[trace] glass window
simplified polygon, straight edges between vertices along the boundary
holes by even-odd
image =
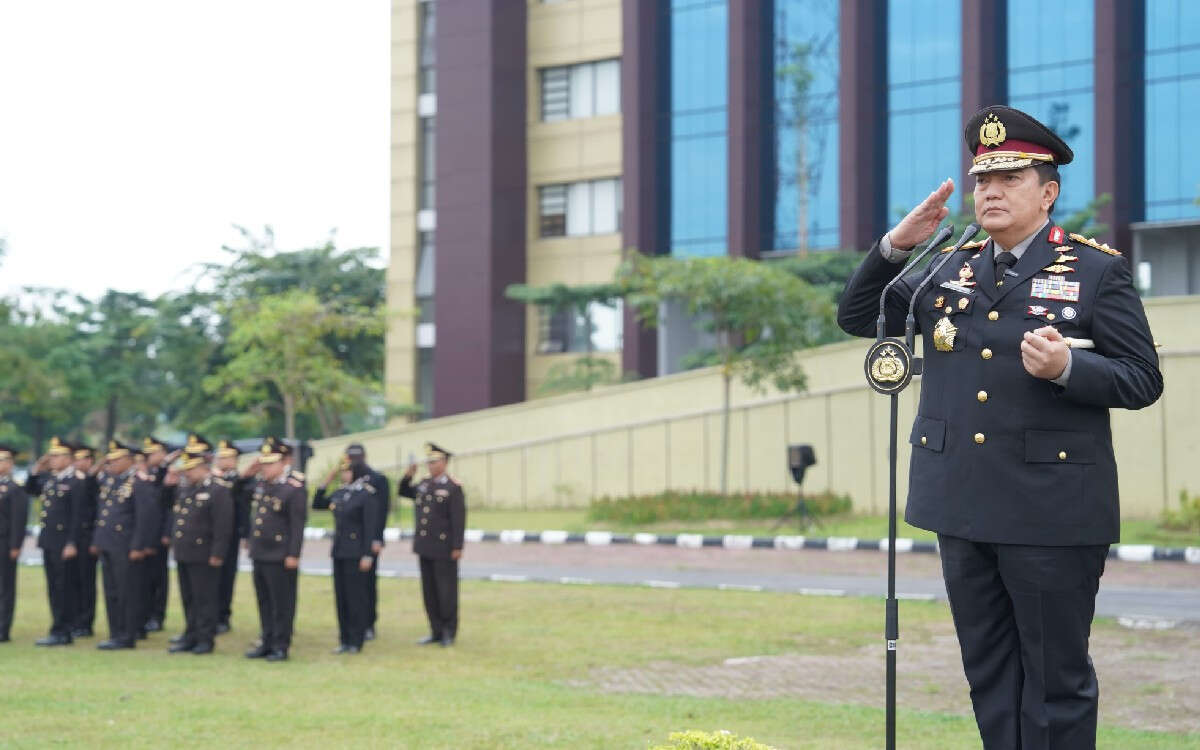
[[[1008,85],[1010,105],[1035,117],[1049,127],[1070,146],[1075,156],[1074,161],[1062,169],[1063,184],[1054,212],[1056,217],[1061,219],[1082,208],[1095,197],[1093,164],[1094,160],[1094,0],[1008,0],[1008,58],[1010,63]],[[1052,18],[1059,29],[1070,29],[1070,43],[1031,44],[1028,35],[1016,33],[1029,18]]]
[[[1200,194],[1200,139],[1194,135],[1196,126],[1200,121],[1200,4],[1190,0],[1147,0],[1146,10],[1145,113],[1145,220],[1174,220],[1200,217],[1200,206],[1196,202]]]
[[[591,209],[591,182],[580,182],[568,185],[567,202],[566,233],[570,236],[591,235],[592,220]]]
[[[420,30],[419,49],[419,93],[433,93],[436,84],[435,73],[436,51],[435,39],[436,23],[436,8],[434,0],[427,0],[419,4],[419,26]]]
[[[433,298],[435,290],[435,262],[433,232],[418,232],[418,260],[414,292],[415,298]],[[432,319],[428,320],[423,319],[419,322],[432,322]]]
[[[775,170],[774,250],[834,249],[839,243],[838,148],[838,37],[839,9],[837,0],[774,0],[773,34],[774,40]]]
[[[537,351],[542,354],[592,352],[596,353],[620,351],[622,343],[623,320],[621,302],[617,301],[610,305],[595,302],[588,306],[586,316],[574,309],[555,310],[544,306],[539,308],[539,341]]]
[[[931,190],[948,177],[957,177],[961,170],[963,151],[961,104],[961,3],[942,0],[888,0],[888,119],[883,125],[888,141],[888,209],[891,216],[899,217],[919,203]],[[955,194],[960,201],[962,193],[960,188]],[[1023,28],[1020,23],[1011,28]]]
[[[727,117],[728,97],[728,3],[724,0],[663,0],[670,32],[669,152],[670,156],[670,253],[681,256],[714,256],[726,254],[728,231],[727,181],[728,177]]]
[[[540,236],[545,237],[568,236],[582,236],[618,232],[621,227],[621,182],[618,178],[543,186],[539,188],[540,222]]]
[[[620,61],[614,59],[566,66],[544,68],[540,70],[541,84],[541,120],[548,122],[618,113],[620,94]]]
[[[551,237],[564,236],[566,232],[567,198],[567,185],[550,185],[539,187],[540,237]]]
[[[436,156],[435,118],[429,117],[420,119],[421,131],[420,135],[421,143],[420,185],[419,206],[420,210],[431,210],[435,208]]]

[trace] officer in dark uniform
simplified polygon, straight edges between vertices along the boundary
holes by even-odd
[[[307,496],[303,474],[292,469],[290,462],[292,452],[290,447],[278,438],[268,437],[263,441],[257,461],[260,479],[253,493],[249,550],[253,565],[253,576],[258,604],[262,639],[260,644],[246,653],[247,658],[265,658],[269,661],[287,660],[292,637],[297,597],[297,579],[307,508]]]
[[[145,631],[154,632],[161,630],[165,621],[169,590],[168,559],[170,544],[166,525],[169,521],[178,479],[169,468],[181,451],[152,436],[144,438],[142,447],[145,458],[145,471],[152,476],[160,489],[160,518],[163,525],[156,553],[147,562],[148,596],[145,611],[146,616]]]
[[[414,487],[412,483],[417,466],[410,466],[400,482],[399,496],[414,499],[415,526],[413,550],[419,557],[424,605],[431,628],[430,635],[418,641],[423,645],[439,643],[443,646],[452,645],[458,633],[458,564],[462,556],[466,519],[465,499],[462,486],[446,473],[448,461],[452,454],[430,442],[426,458],[429,474]]]
[[[73,446],[54,436],[46,456],[38,461],[27,482],[26,489],[32,495],[41,494],[41,529],[37,543],[43,552],[43,565],[52,620],[49,634],[35,643],[41,646],[56,646],[72,644],[71,631],[78,608],[78,567],[75,559],[81,551],[79,545],[83,538],[83,510],[86,503],[84,475],[73,468]]]
[[[1110,408],[1140,409],[1156,402],[1163,388],[1155,347],[1127,260],[1109,246],[1064,231],[1049,219],[1062,180],[1057,167],[1072,161],[1072,151],[1050,130],[1027,114],[1000,105],[982,109],[967,124],[965,136],[974,161],[976,217],[991,237],[950,256],[914,305],[925,359],[920,405],[910,438],[912,453],[906,521],[937,533],[945,580],[977,721],[985,748],[1095,748],[1098,684],[1087,649],[1095,597],[1110,544],[1119,541],[1117,478],[1109,421]],[[944,217],[954,184],[948,179],[874,246],[845,288],[838,321],[849,334],[873,336],[880,292],[898,273],[909,250],[930,236]],[[887,303],[888,335],[902,334],[908,304],[923,274],[919,272],[899,281]]]
[[[81,514],[84,526],[77,558],[79,588],[77,616],[71,634],[73,638],[91,637],[93,633],[97,593],[96,584],[98,557],[91,553],[99,490],[98,474],[101,468],[97,463],[94,449],[83,444],[75,445],[73,456],[75,469],[84,475],[84,504]]]
[[[378,617],[378,557],[384,546],[383,532],[390,510],[390,485],[388,479],[381,473],[376,471],[368,465],[364,447],[358,443],[347,446],[346,456],[354,466],[361,467],[355,471],[365,472],[366,481],[370,483],[375,491],[373,496],[380,507],[379,511],[382,515],[382,520],[378,528],[378,537],[371,540],[371,553],[374,561],[368,573],[368,617],[365,635],[366,640],[373,640],[375,636],[375,628]]]
[[[328,491],[329,480],[316,491],[312,507],[316,510],[329,510],[334,514],[335,530],[331,552],[335,595],[340,637],[336,654],[359,653],[364,643],[369,613],[369,573],[377,559],[372,550],[372,541],[382,536],[382,519],[381,506],[364,464],[355,464],[347,457],[339,464],[342,486],[330,495]]]
[[[190,652],[194,654],[208,654],[213,652],[219,605],[219,586],[224,557],[228,551],[234,531],[234,505],[229,482],[212,474],[208,463],[212,445],[200,436],[192,434],[185,447],[181,467],[185,481],[181,483],[172,511],[171,532],[172,551],[177,564],[181,594],[187,626],[182,639],[168,648],[171,653]]]
[[[101,561],[103,586],[110,637],[97,645],[100,650],[112,650],[134,648],[145,620],[144,610],[147,586],[146,567],[147,556],[157,551],[160,525],[159,489],[150,476],[134,466],[140,453],[127,444],[112,439],[106,454],[106,466],[100,488],[98,517],[96,521],[93,547]]]
[[[256,480],[253,475],[245,476],[237,471],[238,462],[241,452],[231,440],[220,440],[216,449],[214,463],[215,473],[229,484],[234,504],[234,533],[230,540],[229,547],[224,556],[220,584],[217,633],[221,634],[229,631],[231,626],[231,609],[238,569],[239,541],[247,538],[251,497]]]
[[[0,445],[0,643],[9,641],[15,603],[17,561],[24,542],[29,501],[25,490],[11,478],[16,450],[10,445]]]

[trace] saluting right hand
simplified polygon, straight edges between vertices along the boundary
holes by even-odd
[[[409,465],[404,475],[405,477],[410,479],[414,477],[417,470],[417,465],[414,463]]]
[[[892,247],[899,250],[912,248],[931,237],[939,225],[949,214],[949,210],[945,205],[955,189],[953,179],[948,178],[920,204],[909,212],[888,234]]]

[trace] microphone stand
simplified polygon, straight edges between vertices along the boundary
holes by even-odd
[[[885,746],[887,750],[896,750],[896,660],[899,636],[898,619],[898,602],[895,595],[896,567],[895,551],[897,528],[897,463],[898,395],[911,381],[914,371],[918,371],[922,363],[913,357],[915,323],[914,310],[915,301],[930,281],[952,256],[980,230],[978,224],[972,224],[944,259],[933,265],[912,293],[907,314],[904,341],[886,337],[886,295],[899,280],[935,247],[945,242],[954,231],[950,226],[943,227],[928,244],[881,292],[876,340],[869,348],[864,366],[867,379],[873,389],[890,397],[889,484],[889,518],[887,558],[888,579],[885,611],[886,672],[885,683]]]

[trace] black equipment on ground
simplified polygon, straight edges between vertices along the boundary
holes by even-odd
[[[797,484],[801,486],[807,467],[817,464],[813,447],[808,444],[795,444],[787,446],[787,456],[788,466],[793,479]],[[788,518],[795,516],[801,532],[808,527],[820,525],[809,512],[801,492],[794,507],[782,515],[776,522],[771,531],[778,529]]]

